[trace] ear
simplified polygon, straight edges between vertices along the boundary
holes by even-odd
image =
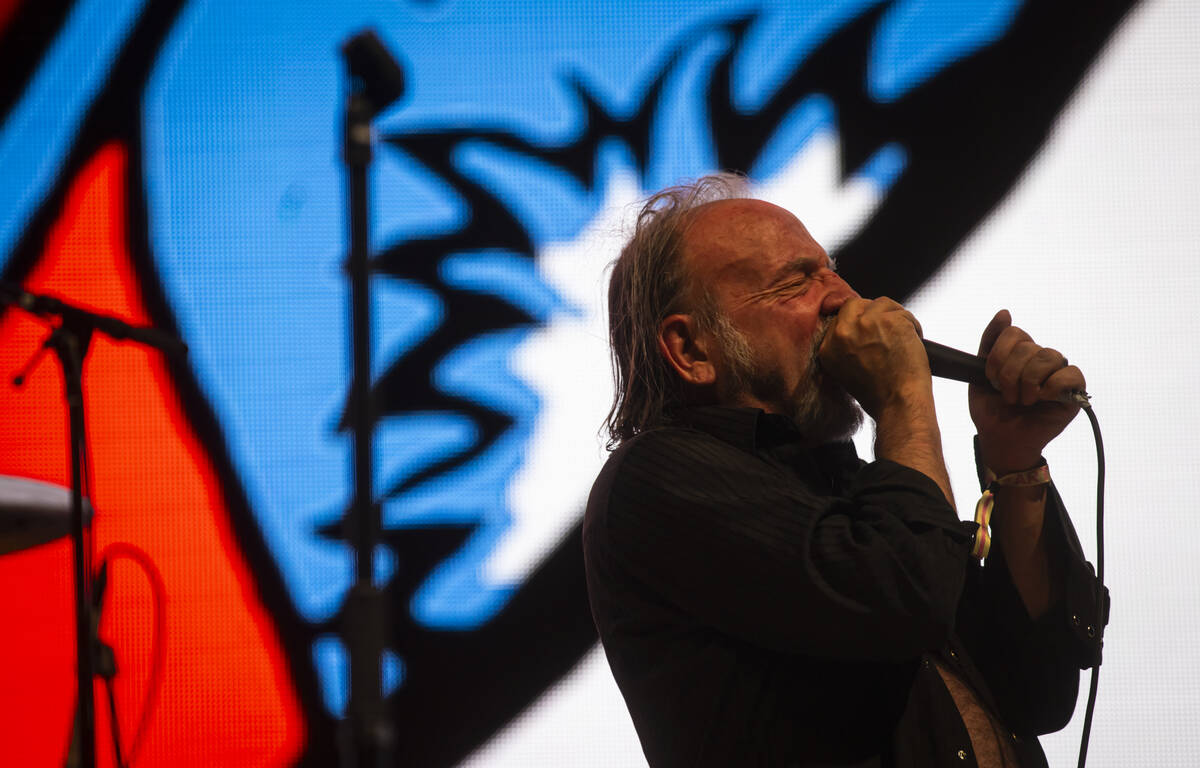
[[[660,353],[668,363],[685,382],[697,386],[708,386],[716,382],[716,369],[710,354],[711,343],[707,335],[700,334],[697,322],[693,316],[688,314],[672,314],[662,320],[658,334],[658,345]]]

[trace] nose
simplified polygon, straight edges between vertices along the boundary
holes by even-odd
[[[843,305],[850,299],[859,298],[859,294],[836,273],[830,271],[826,278],[826,283],[828,290],[822,300],[820,307],[820,315],[825,316],[836,315]]]

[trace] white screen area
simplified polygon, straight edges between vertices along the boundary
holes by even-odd
[[[1094,766],[1195,765],[1200,745],[1193,718],[1200,709],[1200,655],[1193,640],[1200,627],[1200,587],[1189,571],[1194,562],[1192,479],[1200,465],[1200,411],[1192,402],[1200,367],[1192,342],[1198,326],[1194,301],[1200,289],[1200,53],[1196,45],[1200,11],[1191,0],[1168,0],[1143,4],[1120,27],[1057,122],[1052,135],[1015,189],[909,303],[929,338],[972,351],[993,311],[1004,307],[1040,342],[1059,349],[1084,370],[1107,450],[1106,577],[1113,603],[1088,760]],[[471,766],[637,766],[646,764],[618,691],[598,647],[566,678],[466,763]],[[1082,414],[1045,453],[1089,558],[1095,560],[1095,454],[1089,425]],[[937,382],[936,393],[944,443],[961,517],[969,517],[978,493],[970,447],[973,430],[966,411],[965,384]],[[1083,675],[1075,717],[1066,729],[1041,739],[1052,766],[1075,764],[1089,679]],[[786,175],[763,194],[789,204],[820,238],[846,234],[834,204],[814,220],[794,204],[805,197],[788,188]],[[592,353],[603,356],[603,324],[591,324]],[[585,292],[598,300],[604,277],[594,276]],[[870,428],[859,436],[860,453],[870,453]],[[598,467],[603,455],[598,441],[588,460]],[[598,223],[597,230],[612,233],[612,221]],[[586,364],[607,371],[603,357]],[[592,395],[602,406],[608,390]]]

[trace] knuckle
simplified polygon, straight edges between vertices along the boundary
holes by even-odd
[[[856,296],[847,299],[839,310],[837,315],[840,317],[852,318],[861,315],[868,303],[867,301]]]
[[[1030,340],[1025,339],[1016,341],[1013,347],[1013,353],[1031,358],[1037,355],[1041,352],[1041,348]]]
[[[1018,376],[1018,370],[1011,365],[997,365],[993,380],[1003,387],[1011,387],[1017,382]]]
[[[999,340],[1004,342],[1007,346],[1014,347],[1023,343],[1031,341],[1030,337],[1022,330],[1014,326],[1008,326],[1000,334]]]
[[[1060,365],[1065,362],[1065,357],[1055,349],[1047,347],[1043,347],[1038,350],[1036,356],[1040,361],[1056,363]]]
[[[1005,331],[1019,339],[1028,341],[1032,341],[1032,337],[1025,330],[1018,326],[1010,325]]]

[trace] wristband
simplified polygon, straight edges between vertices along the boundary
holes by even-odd
[[[983,467],[983,477],[986,487],[976,506],[974,519],[979,526],[971,551],[972,557],[982,560],[986,558],[990,550],[991,538],[989,525],[994,505],[994,489],[1001,487],[1034,487],[1051,483],[1047,464],[1043,461],[1040,466],[1024,471],[1007,474],[999,477],[989,468]]]
[[[990,468],[984,467],[984,475],[985,485],[989,488],[1000,486],[1005,487],[1033,487],[1050,483],[1050,477],[1047,463],[1043,460],[1041,465],[1025,471],[1011,473],[998,477]]]

